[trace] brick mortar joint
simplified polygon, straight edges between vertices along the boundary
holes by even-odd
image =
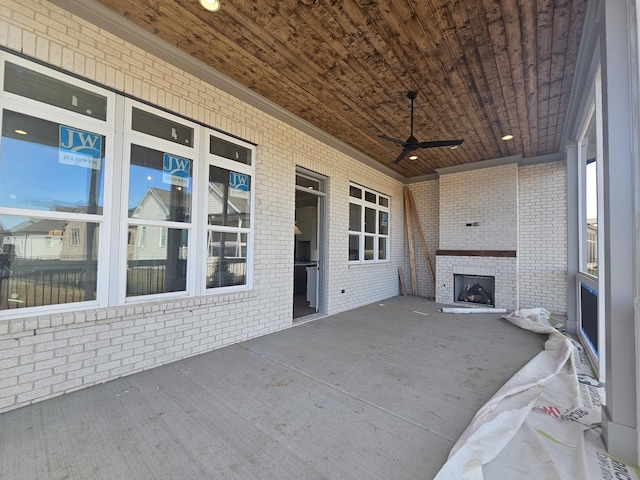
[[[156,316],[182,312],[186,310],[204,310],[216,305],[220,306],[241,303],[248,300],[255,300],[257,296],[255,290],[243,292],[233,292],[202,296],[189,297],[185,299],[170,299],[160,302],[155,302],[95,308],[91,310],[72,310],[64,312],[57,312],[47,315],[37,315],[0,320],[0,340],[15,339],[42,334],[111,323],[119,320],[143,318],[147,313]],[[133,309],[133,313],[126,312]]]

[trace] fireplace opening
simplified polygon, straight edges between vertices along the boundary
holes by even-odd
[[[459,302],[472,303],[487,306],[495,306],[494,292],[495,286],[495,276],[470,275],[464,274],[454,274],[454,302]]]

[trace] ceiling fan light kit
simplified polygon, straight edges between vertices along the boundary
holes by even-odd
[[[460,139],[456,140],[443,140],[419,142],[413,134],[413,128],[414,124],[413,117],[413,108],[414,100],[418,93],[414,91],[408,91],[407,96],[411,101],[411,116],[410,135],[406,141],[404,141],[384,135],[379,135],[379,137],[384,139],[401,145],[403,149],[393,163],[397,164],[409,153],[419,149],[428,148],[443,147],[447,146],[452,147],[456,147],[462,144],[464,140]],[[417,155],[412,155],[410,159],[417,159]]]

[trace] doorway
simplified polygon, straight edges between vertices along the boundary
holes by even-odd
[[[294,244],[293,312],[293,320],[324,311],[324,279],[325,197],[326,177],[322,176],[301,168],[296,169],[295,203]]]

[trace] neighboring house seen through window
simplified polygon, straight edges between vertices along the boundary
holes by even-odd
[[[253,183],[255,146],[129,98],[116,102],[117,93],[0,51],[3,90],[0,94],[1,141],[0,146],[0,191],[7,194],[0,196],[0,246],[7,265],[0,289],[0,319],[14,309],[51,310],[52,306],[60,309],[85,308],[88,302],[98,306],[122,304],[151,296],[197,295],[251,288]],[[118,266],[119,275],[108,271]],[[115,285],[109,278],[121,279]],[[208,142],[198,142],[204,135]]]

